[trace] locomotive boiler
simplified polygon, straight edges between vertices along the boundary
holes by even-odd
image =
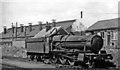
[[[59,45],[62,47],[60,48],[71,49],[77,49],[81,50],[90,51],[96,54],[98,53],[103,46],[103,40],[100,36],[96,35],[82,36],[68,35],[62,36],[64,35],[57,35],[59,36],[54,36],[53,39],[53,44],[54,44],[58,45],[56,47]]]
[[[84,67],[101,68],[113,67],[115,66],[114,63],[113,63],[109,61],[113,58],[111,54],[107,54],[105,50],[101,50],[101,49],[103,46],[103,40],[101,36],[97,35],[86,35],[82,36],[67,34],[67,32],[65,33],[64,29],[56,29],[56,28],[51,31],[49,35],[47,35],[44,37],[39,38],[35,38],[27,39],[26,42],[27,54],[30,58],[32,60],[37,59],[37,61],[41,61],[45,63],[51,63],[67,65],[74,65]],[[63,31],[62,32],[64,31],[65,34],[60,33],[59,30]],[[54,32],[56,33],[51,33]],[[55,30],[57,31],[54,31]]]

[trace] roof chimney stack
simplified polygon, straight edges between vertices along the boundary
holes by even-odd
[[[31,33],[32,29],[32,23],[28,23],[29,25],[29,30]]]
[[[6,26],[2,27],[4,28],[4,34],[8,33],[7,32],[7,27]]]
[[[57,26],[56,25],[56,21],[57,20],[53,19],[52,20],[53,27]]]
[[[21,30],[22,33],[24,31],[24,27],[23,24],[20,24]]]
[[[46,23],[46,32],[50,30],[51,28],[50,24],[47,22]]]
[[[42,28],[42,22],[41,21],[37,23],[39,23],[39,29],[41,32]]]

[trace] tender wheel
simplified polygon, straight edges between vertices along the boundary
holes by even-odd
[[[37,61],[41,61],[41,56],[39,55],[36,56]]]
[[[30,58],[33,62],[34,58],[34,55],[30,55]]]
[[[50,63],[50,59],[44,59],[44,61],[43,61],[45,64],[49,64]]]
[[[41,58],[42,62],[46,64],[49,64],[50,62],[50,57],[49,59],[46,55],[42,55]]]

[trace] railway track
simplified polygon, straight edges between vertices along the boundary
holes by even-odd
[[[91,69],[83,68],[81,66],[67,65],[57,64],[51,63],[53,64],[49,63],[45,63],[53,66],[54,66],[58,69],[76,69],[89,70],[120,70],[120,69],[111,68],[107,69],[103,68],[105,69],[100,69],[96,68],[92,69],[94,68]],[[35,60],[33,61],[31,61],[27,58],[13,57],[9,56],[5,56],[1,58],[3,59],[7,59],[17,61],[26,62],[32,64],[30,63],[37,64],[43,63],[44,62],[39,62]],[[13,68],[18,68],[14,66],[13,66]],[[6,66],[7,66],[7,65],[3,65]],[[8,67],[9,67],[10,66],[8,66]]]
[[[5,56],[1,58],[3,59],[7,59],[11,60],[24,62],[37,64],[43,63],[44,62],[40,62],[39,60],[39,62],[35,60],[33,61],[30,60],[26,58],[21,58],[8,56]],[[78,66],[66,65],[59,64],[55,64],[51,63],[53,64],[47,63],[45,64],[49,64],[56,67],[57,68],[65,68],[76,69],[80,69],[82,67]]]

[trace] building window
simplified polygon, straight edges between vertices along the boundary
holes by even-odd
[[[104,38],[104,32],[101,32],[101,37]]]
[[[113,32],[112,35],[112,40],[117,40],[117,32]]]
[[[111,36],[109,31],[107,37],[107,45],[110,45],[110,40]]]
[[[111,39],[115,38],[114,37],[113,32],[112,30],[110,34],[111,35]]]

